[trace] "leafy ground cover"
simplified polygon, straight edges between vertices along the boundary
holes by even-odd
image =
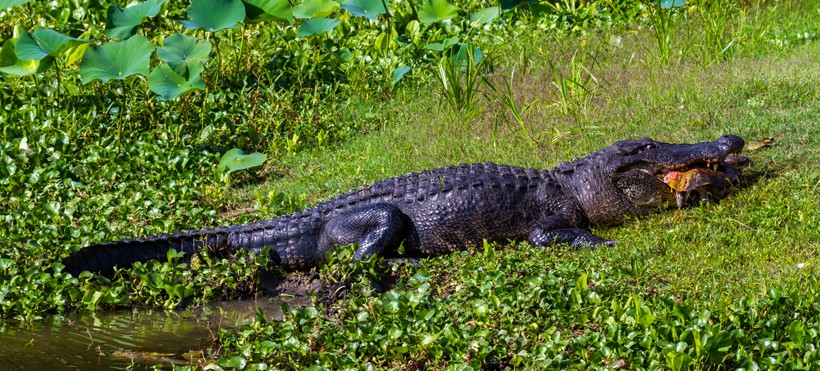
[[[416,49],[404,50],[414,71],[394,90],[385,77],[379,90],[366,85],[375,72],[346,65],[327,73],[348,79],[342,82],[311,74],[312,58],[293,68],[303,44],[256,25],[224,33],[210,65],[221,60],[225,68],[202,72],[210,91],[194,92],[172,101],[156,101],[141,78],[84,86],[69,66],[29,77],[2,76],[4,113],[0,117],[0,218],[0,318],[31,321],[47,314],[138,305],[178,306],[256,293],[263,259],[242,254],[229,260],[206,256],[188,265],[171,253],[167,261],[139,265],[112,281],[90,276],[71,277],[60,272],[59,259],[89,243],[152,233],[248,221],[287,213],[377,179],[457,162],[490,161],[545,168],[627,137],[647,136],[666,141],[712,140],[722,133],[736,133],[752,141],[774,136],[774,146],[747,152],[754,162],[749,185],[719,204],[661,214],[597,232],[620,243],[610,250],[533,249],[525,244],[485,247],[421,262],[419,268],[378,260],[354,263],[337,256],[323,273],[346,281],[351,290],[343,301],[290,310],[282,322],[260,322],[219,335],[218,364],[226,368],[353,368],[492,367],[597,368],[811,368],[818,363],[817,250],[820,239],[820,181],[818,145],[818,8],[810,3],[784,2],[766,6],[724,4],[732,11],[722,14],[705,2],[678,8],[635,3],[624,7],[621,18],[589,16],[592,8],[559,2],[541,13],[520,8],[498,19],[509,22],[473,39],[484,58],[421,52],[427,44],[465,35],[446,23],[431,23]],[[264,169],[226,179],[214,175],[221,155],[233,146],[269,155]],[[287,90],[263,73],[272,54],[233,51],[262,50],[285,41],[290,57],[270,62],[293,79],[329,82],[305,87],[288,79]],[[473,95],[435,88],[468,77],[480,73]],[[170,34],[175,27],[159,20],[144,33]],[[457,4],[462,19],[487,4]],[[30,3],[11,16],[46,13]],[[351,42],[349,31],[327,37],[335,43]],[[14,38],[13,24],[2,23],[3,39]],[[369,34],[375,38],[386,22],[375,22]],[[396,279],[392,284],[374,284],[382,275]],[[181,5],[168,14],[182,16]],[[93,17],[103,18],[103,3]]]

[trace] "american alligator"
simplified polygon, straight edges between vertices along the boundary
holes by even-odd
[[[333,247],[357,243],[355,258],[360,259],[376,254],[393,255],[401,243],[407,256],[434,256],[459,250],[488,241],[526,240],[538,247],[562,242],[574,246],[613,245],[613,241],[596,236],[586,229],[592,226],[615,226],[628,219],[672,206],[684,206],[690,193],[697,193],[704,199],[709,193],[721,198],[736,179],[746,158],[735,156],[744,146],[743,138],[725,134],[715,141],[692,144],[669,144],[648,139],[618,141],[610,146],[545,171],[490,163],[463,164],[389,178],[352,191],[299,212],[250,224],[180,232],[98,244],[86,247],[64,259],[65,270],[75,275],[84,270],[111,276],[115,266],[126,267],[135,262],[162,258],[172,248],[190,255],[203,248],[230,253],[240,248],[260,252],[268,246],[271,261],[289,270],[303,270],[319,263]]]

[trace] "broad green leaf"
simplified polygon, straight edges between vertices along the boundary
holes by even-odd
[[[149,63],[154,47],[146,38],[140,35],[136,35],[124,41],[110,42],[100,46],[92,46],[86,53],[79,67],[82,83],[87,84],[98,79],[105,83],[112,79],[123,79],[133,74],[145,75],[149,74]]]
[[[293,10],[289,0],[243,0],[246,7],[246,16],[248,21],[255,22],[273,20],[285,21],[289,24],[293,22]]]
[[[505,11],[512,9],[519,5],[524,4],[536,4],[540,1],[538,0],[500,0],[501,9]]]
[[[87,42],[86,44],[79,45],[71,50],[66,59],[65,65],[71,65],[81,60],[90,46]]]
[[[160,60],[167,62],[174,71],[181,76],[188,76],[188,69],[194,64],[204,65],[208,60],[212,46],[210,42],[206,40],[199,40],[194,37],[188,37],[177,33],[164,40],[163,46],[157,49],[157,55]]]
[[[424,49],[441,52],[450,48],[455,45],[460,41],[459,37],[455,36],[454,37],[448,38],[440,42],[427,44]]]
[[[1,49],[0,47],[0,72],[13,75],[24,76],[42,72],[47,70],[51,65],[53,61],[53,57],[47,57],[40,60],[23,60],[18,58],[16,52],[16,44],[18,39],[14,38],[15,39],[6,40]]]
[[[356,16],[361,16],[372,20],[376,19],[377,15],[387,13],[382,0],[350,0],[341,4],[341,7]]]
[[[325,17],[331,14],[340,8],[340,6],[338,2],[331,0],[306,0],[293,8],[293,17],[301,19],[312,19]]]
[[[0,9],[5,9],[24,4],[29,2],[32,0],[0,0]]]
[[[181,21],[184,26],[190,29],[197,29],[202,28],[208,31],[214,32],[219,30],[236,27],[238,23],[246,18],[245,7],[241,0],[192,0],[191,4],[187,10],[187,14],[190,19]]]
[[[228,151],[223,155],[217,168],[218,171],[223,174],[228,174],[235,171],[261,166],[266,160],[266,155],[259,153],[255,153],[247,155],[241,149],[235,148]]]
[[[147,0],[145,1],[128,7],[124,9],[114,5],[109,6],[107,10],[107,20],[105,33],[109,37],[122,39],[126,39],[134,35],[138,26],[140,25],[145,17],[153,17],[157,15],[161,8],[168,0]]]
[[[441,21],[451,19],[457,15],[458,8],[445,0],[426,0],[422,6],[418,10],[418,20],[425,24],[430,24]]]
[[[490,7],[479,11],[471,15],[470,16],[470,23],[485,24],[490,22],[499,16],[500,11],[498,7]]]
[[[672,8],[677,8],[685,6],[688,3],[684,0],[660,0],[660,4],[661,8],[669,9]]]
[[[313,18],[315,19],[310,19],[301,24],[298,29],[297,36],[300,37],[304,37],[321,34],[328,32],[335,28],[340,22],[338,19],[319,18]]]
[[[30,33],[26,31],[22,32],[19,37],[16,48],[17,57],[23,60],[40,60],[48,56],[56,56],[60,53],[73,46],[88,42],[88,41],[64,35],[52,29],[38,28]]]
[[[410,69],[408,66],[402,66],[398,67],[393,70],[391,78],[391,86],[393,86],[401,80],[402,78]]]
[[[203,68],[201,64],[195,64],[189,67],[189,76],[187,79],[178,73],[167,64],[162,64],[152,70],[148,77],[149,89],[165,100],[172,100],[179,96],[192,91],[205,89],[205,85],[199,76]]]
[[[219,366],[229,369],[237,369],[241,370],[244,369],[247,363],[246,359],[240,356],[234,356],[234,357],[218,362]]]

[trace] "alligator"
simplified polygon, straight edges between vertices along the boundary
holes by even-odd
[[[619,141],[610,146],[547,170],[484,163],[464,164],[393,177],[354,190],[299,212],[249,224],[179,232],[97,244],[83,248],[63,259],[64,271],[76,275],[85,270],[111,277],[115,267],[125,268],[134,263],[163,258],[171,248],[191,256],[204,248],[229,254],[242,248],[261,253],[267,246],[270,261],[289,271],[305,270],[318,265],[335,246],[356,244],[355,259],[362,259],[378,254],[388,257],[397,255],[398,246],[403,245],[404,257],[424,257],[445,254],[489,242],[527,241],[532,245],[611,246],[615,242],[592,234],[588,228],[614,226],[648,213],[725,195],[735,185],[746,158],[738,155],[744,145],[743,139],[734,135],[724,135],[715,141],[690,144],[663,143],[648,138]]]

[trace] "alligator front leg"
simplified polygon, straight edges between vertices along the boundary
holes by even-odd
[[[358,243],[359,245],[353,257],[358,260],[370,257],[375,254],[380,254],[390,249],[396,249],[406,234],[407,224],[407,216],[395,206],[390,204],[377,204],[360,208],[334,217],[327,222],[320,238],[320,249],[323,253],[333,247]]]
[[[564,243],[574,247],[583,247],[610,246],[614,245],[615,241],[596,236],[587,230],[573,226],[573,224],[567,216],[558,215],[554,215],[540,222],[529,235],[529,243],[536,246],[546,246]]]

